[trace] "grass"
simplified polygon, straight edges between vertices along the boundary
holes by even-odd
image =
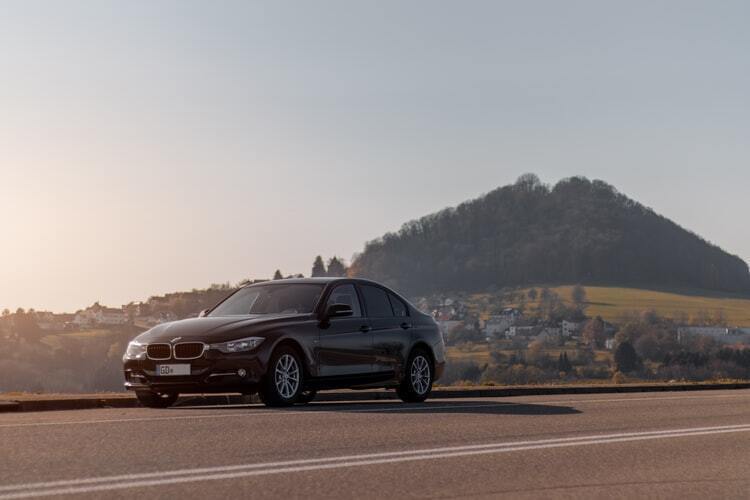
[[[608,321],[617,322],[625,315],[649,310],[653,310],[663,316],[677,319],[683,317],[692,318],[704,313],[722,312],[730,326],[750,326],[750,298],[728,294],[723,296],[714,292],[695,290],[681,290],[665,291],[618,287],[596,286],[585,286],[588,307],[586,312],[589,317],[600,316]],[[572,285],[549,287],[568,303],[572,303],[571,295]],[[538,286],[537,291],[542,289]]]
[[[488,345],[485,343],[480,344],[471,344],[459,346],[450,346],[446,348],[446,357],[451,361],[456,361],[475,362],[479,364],[489,363],[490,359],[490,354]]]
[[[490,347],[487,343],[467,343],[457,346],[450,346],[446,347],[446,356],[449,361],[456,362],[473,362],[481,365],[491,362]],[[578,347],[572,343],[561,347],[544,348],[541,352],[553,359],[557,359],[560,354],[564,352],[571,356],[577,351]],[[594,356],[595,363],[605,363],[611,360],[612,352],[596,350]],[[507,356],[517,353],[519,349],[515,349],[509,346],[498,349],[499,352]]]

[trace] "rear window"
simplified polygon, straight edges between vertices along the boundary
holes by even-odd
[[[393,317],[393,313],[387,293],[382,289],[378,287],[366,285],[361,285],[367,311],[369,317]]]
[[[388,292],[388,295],[393,312],[393,315],[397,317],[404,317],[408,316],[408,309],[405,303],[400,299],[394,295]]]

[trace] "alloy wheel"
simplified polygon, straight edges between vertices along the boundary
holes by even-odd
[[[430,386],[431,376],[429,363],[425,357],[421,355],[417,355],[412,361],[411,370],[411,382],[413,390],[418,394],[422,395],[426,393]]]
[[[277,361],[275,369],[274,377],[276,389],[279,395],[285,399],[291,399],[297,392],[300,382],[300,371],[298,362],[291,354],[283,354]]]

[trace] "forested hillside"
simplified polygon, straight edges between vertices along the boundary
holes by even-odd
[[[619,192],[605,182],[577,177],[564,180],[552,187],[542,184],[535,175],[526,174],[514,184],[499,188],[479,198],[405,224],[401,230],[368,243],[352,264],[350,274],[382,281],[408,294],[421,294],[457,290],[474,290],[541,283],[568,283],[613,284],[646,287],[680,287],[732,292],[750,292],[750,274],[746,263]]]

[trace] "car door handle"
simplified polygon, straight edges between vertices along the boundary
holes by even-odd
[[[364,333],[370,332],[371,331],[371,327],[367,325],[362,325],[359,330]]]
[[[400,326],[401,328],[407,330],[405,329],[409,329],[413,326],[411,324],[407,322],[402,322]]]

